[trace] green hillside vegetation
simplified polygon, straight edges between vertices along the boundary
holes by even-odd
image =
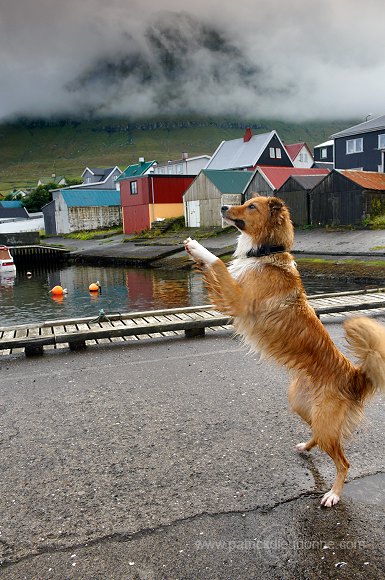
[[[211,155],[221,141],[242,137],[246,126],[251,126],[254,133],[262,133],[275,129],[281,138],[287,143],[306,141],[310,147],[329,139],[331,134],[355,124],[357,121],[290,123],[272,120],[256,121],[244,121],[228,119],[198,118],[194,119],[148,119],[135,121],[124,119],[105,119],[93,121],[63,120],[49,121],[42,120],[30,121],[22,121],[0,125],[0,193],[7,194],[15,188],[36,187],[38,178],[49,177],[54,174],[78,179],[86,166],[95,167],[106,167],[118,165],[122,170],[129,164],[136,163],[139,157],[160,162],[180,158],[183,151],[192,156],[203,154]]]

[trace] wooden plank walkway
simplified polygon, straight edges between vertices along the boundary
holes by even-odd
[[[0,327],[0,353],[8,355],[23,352],[28,356],[40,355],[49,350],[69,347],[72,350],[84,349],[87,345],[140,340],[151,338],[184,335],[188,337],[204,336],[206,330],[213,332],[231,328],[231,319],[215,310],[210,305],[117,314],[104,314],[102,310],[98,318],[91,317],[72,319],[44,321],[43,323]],[[309,301],[321,320],[337,320],[352,314],[385,313],[385,287],[373,290],[318,295],[309,297]]]

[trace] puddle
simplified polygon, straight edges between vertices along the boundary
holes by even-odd
[[[378,474],[367,476],[348,483],[344,486],[343,495],[351,498],[363,503],[373,505],[385,506],[385,473],[378,473]]]

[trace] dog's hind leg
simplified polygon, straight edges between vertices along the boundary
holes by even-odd
[[[337,469],[337,473],[335,481],[330,491],[326,492],[321,501],[321,506],[330,507],[338,503],[349,467],[349,463],[339,442],[334,442],[325,447],[320,443],[320,447],[324,449],[333,460]]]
[[[324,495],[321,501],[321,506],[330,507],[338,503],[349,467],[349,463],[344,453],[342,445],[342,441],[344,425],[346,420],[347,408],[342,402],[337,400],[331,401],[328,402],[324,401],[313,413],[312,420],[313,436],[316,438],[318,446],[328,454],[334,462],[337,472],[335,480],[331,490]]]
[[[301,453],[306,451],[310,451],[313,447],[317,445],[317,440],[313,437],[312,437],[306,442],[302,442],[297,444],[295,448],[297,451]]]
[[[291,410],[296,413],[311,427],[311,406],[308,380],[302,377],[296,377],[289,386],[288,397]],[[307,442],[298,443],[295,448],[299,452],[310,451],[318,443],[313,435]]]

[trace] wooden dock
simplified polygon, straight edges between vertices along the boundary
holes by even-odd
[[[56,264],[68,259],[70,254],[70,250],[62,248],[42,245],[30,245],[26,246],[9,246],[11,254],[17,267],[22,267],[26,265],[30,268],[52,263]]]
[[[98,317],[45,321],[41,323],[0,327],[0,353],[7,355],[25,352],[27,356],[40,355],[49,350],[67,348],[74,350],[84,349],[89,345],[141,340],[151,338],[178,336],[195,337],[204,335],[206,331],[231,330],[231,319],[225,316],[208,305],[201,306],[120,314],[111,314],[101,311]],[[362,314],[385,314],[385,287],[374,290],[318,295],[309,297],[309,301],[322,321],[340,320],[347,316]]]

